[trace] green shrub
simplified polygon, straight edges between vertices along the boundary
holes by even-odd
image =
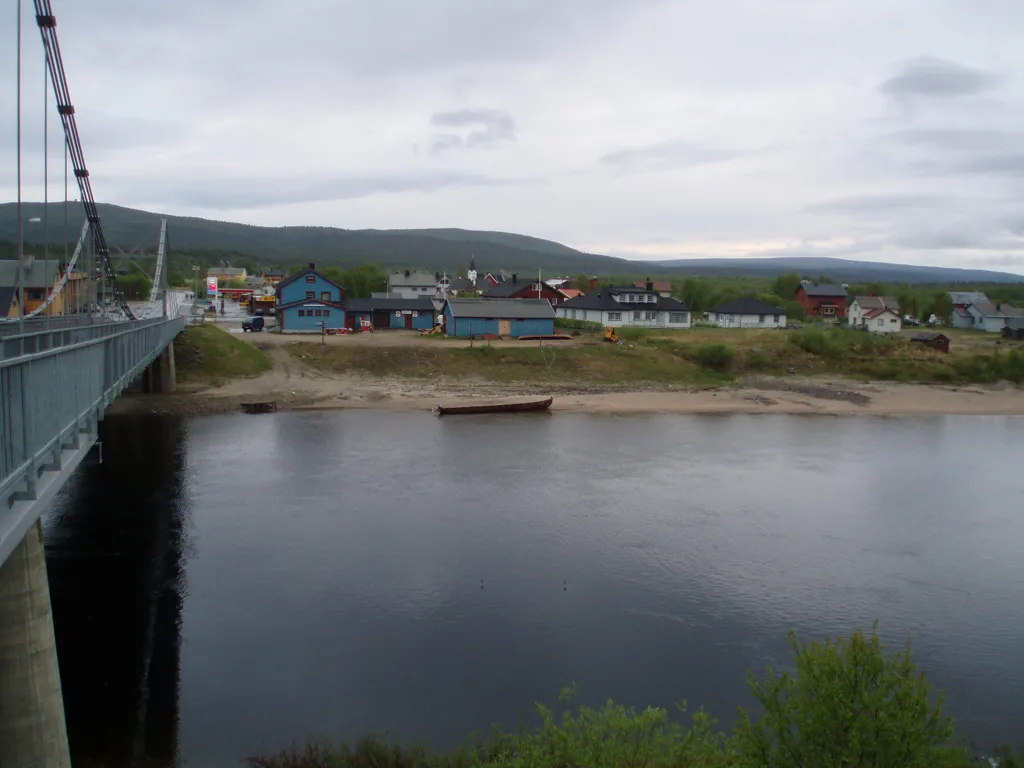
[[[775,362],[771,353],[766,350],[760,349],[753,349],[747,354],[746,363],[749,368],[759,370],[764,370],[773,367]]]
[[[695,351],[695,361],[702,367],[721,372],[728,372],[732,367],[735,357],[735,352],[732,347],[719,343],[706,343],[698,346]]]
[[[598,322],[589,321],[556,317],[553,325],[557,328],[589,332],[601,332],[604,326]]]
[[[923,768],[958,768],[966,763],[965,750],[949,746],[954,732],[950,718],[942,714],[942,694],[932,700],[930,687],[911,660],[909,644],[904,652],[886,656],[874,629],[869,637],[858,630],[848,639],[800,645],[792,632],[789,637],[795,657],[795,672],[778,675],[769,668],[762,682],[748,675],[748,684],[764,712],[756,721],[741,709],[741,720],[736,731],[737,766],[744,768],[815,766],[837,766]]]
[[[956,378],[956,374],[953,369],[946,367],[941,367],[932,371],[932,380],[939,382],[953,382]]]
[[[825,333],[819,330],[812,329],[793,331],[789,336],[790,342],[804,351],[816,355],[825,355],[830,348]]]

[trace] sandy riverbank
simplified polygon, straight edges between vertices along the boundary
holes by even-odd
[[[111,413],[161,413],[200,414],[238,412],[242,402],[275,401],[281,409],[360,409],[429,410],[439,403],[500,400],[550,394],[555,396],[552,411],[615,414],[644,413],[744,413],[920,415],[929,414],[1024,415],[1024,389],[1011,386],[961,387],[878,383],[866,384],[833,378],[751,378],[727,387],[698,391],[667,388],[634,388],[629,391],[536,386],[526,383],[513,385],[461,381],[394,379],[326,373],[300,364],[282,348],[268,350],[274,364],[273,370],[257,378],[233,380],[220,387],[199,387],[173,395],[124,395],[110,408]]]

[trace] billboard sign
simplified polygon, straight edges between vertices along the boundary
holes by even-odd
[[[207,292],[213,294],[214,298],[216,298],[218,293],[218,278],[214,276],[212,277],[207,277]]]

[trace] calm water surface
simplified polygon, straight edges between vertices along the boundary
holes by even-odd
[[[949,695],[949,709],[980,745],[1024,738],[1024,478],[1020,469],[1024,418],[857,418],[766,416],[595,417],[566,414],[438,419],[421,413],[348,412],[194,418],[113,418],[104,423],[103,463],[86,465],[66,488],[47,521],[48,557],[69,728],[76,765],[234,765],[239,758],[321,733],[347,737],[382,729],[444,748],[493,723],[532,722],[534,701],[553,701],[562,685],[576,681],[582,704],[613,699],[633,705],[702,704],[729,724],[739,704],[748,705],[744,672],[788,663],[787,630],[811,639],[879,621],[882,636],[895,644],[912,637],[918,663]]]

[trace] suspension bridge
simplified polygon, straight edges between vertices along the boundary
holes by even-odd
[[[17,181],[18,193],[16,313],[0,320],[0,766],[70,766],[40,520],[46,506],[98,441],[97,428],[105,410],[123,390],[141,377],[146,390],[169,393],[174,387],[173,340],[185,327],[184,294],[167,288],[168,237],[166,221],[162,222],[149,300],[129,302],[118,285],[118,277],[103,230],[78,132],[57,35],[57,22],[49,0],[34,0],[35,20],[41,37],[47,77],[64,132],[65,167],[70,163],[85,214],[77,244],[45,299],[30,309],[24,274],[32,265],[24,250],[22,198],[21,66],[22,62],[22,0],[17,0],[17,123]]]

